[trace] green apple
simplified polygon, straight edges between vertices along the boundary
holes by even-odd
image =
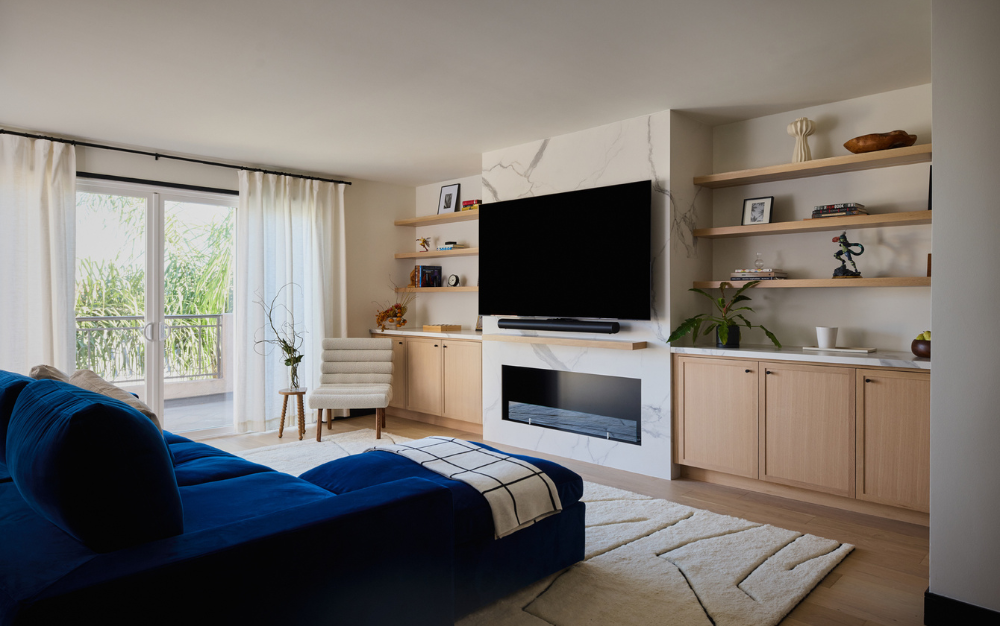
[[[925,331],[923,334],[925,340],[930,341],[931,339],[931,331],[927,330],[929,331]]]

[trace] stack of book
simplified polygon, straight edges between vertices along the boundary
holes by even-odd
[[[815,206],[812,215],[812,219],[840,216],[857,215],[867,215],[868,213],[863,204],[850,202],[852,203],[844,203]]]
[[[442,245],[437,248],[438,251],[446,251],[455,250],[466,249],[469,247],[467,244],[449,241]]]
[[[771,280],[779,280],[788,278],[787,272],[781,269],[737,269],[732,272],[730,280],[735,282],[736,281]]]
[[[476,199],[472,200],[466,200],[462,202],[461,211],[474,210],[478,209],[481,203],[481,199]]]

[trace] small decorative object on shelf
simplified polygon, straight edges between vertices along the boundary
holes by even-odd
[[[448,287],[456,287],[460,286],[461,281],[459,276],[453,274],[448,277]]]
[[[442,266],[419,265],[415,267],[416,275],[417,287],[423,288],[430,287],[442,287]]]
[[[419,245],[423,247],[423,252],[428,252],[430,249],[430,243],[427,237],[421,237],[416,240]]]
[[[868,215],[865,205],[860,203],[849,202],[847,203],[841,203],[815,206],[810,219],[856,215]]]
[[[859,243],[852,243],[847,240],[845,231],[838,237],[833,237],[832,242],[839,243],[840,249],[833,255],[842,265],[834,271],[832,278],[861,278],[862,276],[856,265],[852,257],[862,255],[864,251],[864,246]],[[848,261],[854,270],[847,268]],[[855,247],[860,248],[856,252],[851,249]]]
[[[270,303],[265,303],[261,295],[257,293],[258,299],[254,302],[262,307],[267,324],[256,332],[254,339],[254,349],[258,354],[267,355],[267,345],[279,346],[285,357],[284,364],[290,368],[290,380],[291,390],[299,388],[298,367],[304,355],[299,351],[304,341],[304,331],[297,330],[293,314],[287,305],[277,303],[284,290],[296,284],[288,283],[279,289]],[[294,297],[293,290],[289,289],[288,297]],[[279,315],[285,318],[282,322],[276,319]]]
[[[454,250],[467,249],[470,247],[468,245],[463,243],[459,243],[455,241],[446,241],[443,246],[438,246],[437,251],[447,251]]]
[[[885,133],[874,133],[853,138],[843,144],[846,149],[853,153],[857,154],[890,149],[913,146],[918,136],[909,134],[905,131],[901,130],[896,130]]]
[[[710,300],[719,312],[715,315],[700,314],[685,320],[672,332],[667,341],[671,343],[690,333],[694,342],[698,338],[702,325],[708,323],[703,335],[716,331],[716,347],[721,348],[739,348],[740,332],[740,324],[749,329],[756,327],[761,329],[777,348],[781,348],[781,344],[773,333],[761,325],[752,325],[741,311],[753,311],[750,307],[740,304],[751,300],[743,293],[760,283],[755,280],[742,285],[730,298],[726,298],[725,288],[734,288],[729,282],[721,282],[720,287],[721,298],[716,298],[701,289],[695,288],[688,290],[701,294]]]
[[[462,202],[461,211],[476,210],[478,209],[481,203],[481,199],[476,199],[472,200],[467,200]]]
[[[452,332],[461,330],[461,326],[454,324],[427,324],[423,325],[423,332]]]
[[[459,207],[459,199],[460,183],[442,186],[439,199],[438,214],[452,213],[457,211]]]
[[[764,263],[761,252],[756,252],[756,258],[754,262],[754,266],[758,271],[762,271],[764,268]]]
[[[475,329],[477,331],[481,331],[483,330],[482,321],[482,315],[478,315],[477,321]]]
[[[916,357],[931,358],[931,331],[928,330],[923,332],[914,339],[911,344],[911,351]]]
[[[741,225],[747,225],[766,224],[771,223],[772,209],[774,197],[766,197],[745,199],[743,205],[743,211]]]
[[[411,270],[409,277],[409,282],[408,287],[417,287],[417,282],[418,266],[415,266],[413,270]]]
[[[799,117],[787,126],[787,134],[796,138],[792,161],[794,163],[804,162],[812,159],[810,149],[806,138],[815,132],[815,122],[804,117]]]
[[[406,325],[407,321],[404,317],[408,310],[408,306],[412,303],[416,296],[414,292],[402,292],[396,291],[396,285],[390,281],[395,292],[396,302],[383,309],[376,309],[376,324],[381,331],[385,331],[388,324],[393,324],[396,328],[400,328]]]
[[[758,281],[765,280],[778,280],[787,279],[788,275],[785,270],[772,268],[761,268],[751,269],[735,269],[731,274],[731,281],[738,282],[754,280]]]
[[[838,327],[825,327],[820,326],[816,327],[817,339],[817,347],[821,349],[830,349],[836,347],[836,343],[838,331]]]

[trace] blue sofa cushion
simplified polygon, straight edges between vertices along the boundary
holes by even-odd
[[[105,552],[183,533],[183,510],[170,456],[160,431],[150,420],[121,402],[59,381],[41,380],[26,386],[19,396],[10,421],[7,440],[8,468],[14,483],[27,504],[43,517],[96,552]]]
[[[0,470],[6,475],[6,440],[9,421],[16,401],[20,393],[26,385],[34,381],[31,378],[14,373],[0,370]]]
[[[290,475],[274,471],[270,471],[179,488],[184,506],[184,523],[185,533],[193,533],[230,524],[334,497],[327,491]]]
[[[491,540],[495,537],[492,515],[488,502],[477,490],[463,482],[448,479],[401,456],[388,452],[376,451],[354,455],[326,463],[304,473],[300,477],[335,494],[343,494],[392,481],[410,477],[424,479],[446,487],[451,491],[455,517],[455,532],[456,546],[470,541]],[[556,463],[542,459],[523,455],[510,455],[531,463],[548,474],[556,486],[564,510],[578,502],[583,492],[583,481],[579,475]],[[476,443],[480,447],[493,451],[502,452],[488,445]]]

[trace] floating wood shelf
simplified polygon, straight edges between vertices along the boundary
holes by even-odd
[[[459,286],[457,287],[428,287],[424,288],[412,287],[398,287],[394,290],[398,293],[404,293],[402,292],[413,293],[442,292],[479,292],[479,286]]]
[[[693,179],[695,185],[710,188],[719,188],[758,183],[797,179],[802,178],[912,164],[932,161],[932,147],[930,143],[902,148],[814,160],[798,163],[787,164],[700,176]]]
[[[931,287],[931,277],[878,277],[880,278],[826,279],[791,279],[763,281],[752,289],[769,288],[826,288],[857,287]],[[694,281],[693,288],[710,289],[718,288],[722,282],[729,282],[735,286],[739,286],[740,282],[728,281]]]
[[[636,342],[612,340],[582,339],[563,337],[510,335],[496,334],[482,336],[483,341],[493,341],[518,343],[558,345],[591,348],[596,348],[633,351],[647,348],[647,342],[643,341]]]
[[[402,219],[393,221],[396,226],[404,226],[415,227],[478,220],[479,216],[479,209],[474,210],[464,211],[458,212]]]
[[[921,211],[821,218],[800,221],[753,225],[735,226],[695,229],[693,233],[695,237],[710,238],[729,238],[761,235],[784,234],[884,227],[932,224],[932,210]]]
[[[398,253],[394,254],[396,259],[410,259],[429,258],[450,257],[475,256],[479,256],[479,247],[469,248],[443,251],[433,250],[425,252],[421,251],[416,252]]]

